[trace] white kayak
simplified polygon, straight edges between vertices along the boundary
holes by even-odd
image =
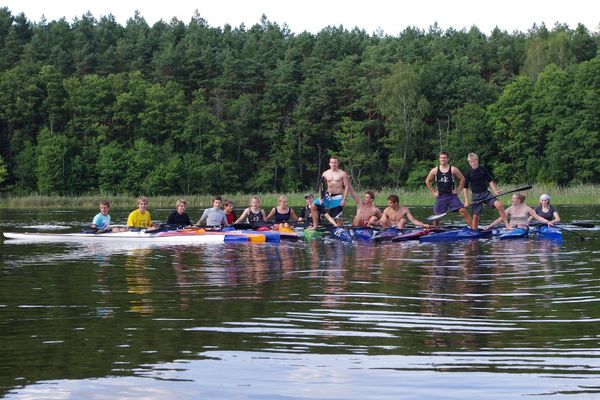
[[[244,234],[237,232],[208,232],[203,230],[185,231],[171,231],[151,233],[143,230],[139,231],[110,232],[106,233],[68,233],[64,234],[56,233],[26,233],[4,232],[5,238],[31,242],[64,242],[115,241],[140,241],[156,243],[176,244],[217,243],[240,242],[265,242],[264,236]]]

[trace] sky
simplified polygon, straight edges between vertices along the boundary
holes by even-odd
[[[476,26],[487,35],[496,27],[511,33],[516,30],[526,32],[535,24],[540,25],[544,22],[549,29],[557,23],[565,23],[573,29],[581,22],[592,32],[598,33],[600,29],[600,3],[593,0],[413,0],[299,0],[294,1],[278,0],[185,0],[165,0],[3,0],[0,7],[7,7],[14,16],[23,12],[29,20],[37,22],[44,16],[48,22],[64,17],[70,22],[89,11],[97,18],[110,14],[122,25],[138,11],[150,25],[160,20],[167,22],[175,17],[187,24],[196,10],[209,25],[215,27],[227,24],[238,28],[242,23],[248,28],[259,22],[263,14],[272,22],[282,26],[286,24],[293,33],[306,31],[316,33],[328,26],[343,26],[348,29],[358,27],[370,33],[381,31],[390,35],[397,35],[410,25],[426,30],[436,23],[443,29],[453,28],[459,30]]]

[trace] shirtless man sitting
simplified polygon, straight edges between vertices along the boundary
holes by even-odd
[[[321,193],[321,197],[315,200],[311,207],[311,215],[313,223],[313,228],[317,229],[319,218],[319,213],[318,206],[322,206],[324,210],[324,217],[335,225],[339,226],[343,225],[343,217],[342,212],[346,202],[350,187],[350,181],[347,173],[339,168],[339,162],[337,158],[331,157],[329,163],[330,169],[326,170],[322,175],[322,179],[327,183],[326,193]]]
[[[357,213],[353,220],[353,226],[361,227],[379,225],[379,221],[382,216],[382,211],[373,204],[375,197],[374,193],[371,191],[366,192],[362,201],[351,187],[350,190],[352,196],[356,202],[357,206]]]
[[[391,195],[387,198],[388,202],[388,206],[384,210],[380,220],[380,224],[385,227],[389,227],[394,226],[401,229],[405,227],[407,221],[410,221],[413,225],[427,228],[431,227],[427,224],[423,223],[415,218],[413,216],[408,208],[399,204],[399,197],[396,195]]]

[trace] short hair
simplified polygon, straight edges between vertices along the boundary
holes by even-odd
[[[214,195],[213,201],[217,200],[222,201],[222,197],[220,195],[216,195],[215,197]]]
[[[375,195],[373,191],[368,191],[364,193],[368,194],[371,198],[373,200],[375,199]]]
[[[449,158],[449,153],[445,151],[441,151],[439,154],[439,156],[445,155],[445,156]]]
[[[178,199],[176,202],[176,207],[177,207],[182,204],[186,205],[187,207],[187,202],[183,199]]]
[[[477,154],[475,153],[469,153],[467,159],[469,162],[472,159],[479,160],[479,158]]]
[[[108,207],[109,209],[110,207],[110,202],[107,200],[104,199],[99,202],[100,207],[101,206],[104,205]]]
[[[233,202],[229,200],[225,200],[223,203],[224,206],[233,205]]]
[[[137,200],[137,204],[141,204],[139,203],[144,202],[148,203],[148,198],[145,196],[139,196]]]
[[[524,202],[526,198],[526,196],[522,194],[518,193],[516,193],[515,196],[519,198],[521,202]]]
[[[399,203],[399,197],[397,195],[393,195],[393,194],[388,196],[387,200],[392,202],[393,203]]]

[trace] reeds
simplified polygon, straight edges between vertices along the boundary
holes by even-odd
[[[89,194],[77,196],[58,196],[33,194],[26,196],[5,195],[0,198],[0,207],[7,208],[96,208],[100,199],[109,199],[113,208],[136,208],[137,204],[135,196],[123,194]],[[527,196],[528,204],[535,205],[540,195],[544,193],[550,194],[552,205],[585,205],[600,204],[600,185],[580,185],[565,187],[536,184],[532,189],[523,194]],[[375,204],[379,206],[386,206],[389,194],[399,195],[401,204],[411,206],[427,206],[433,204],[433,199],[426,188],[411,191],[401,188],[385,188],[376,192]],[[205,195],[187,195],[149,196],[150,208],[174,208],[177,199],[184,198],[191,207],[205,208],[211,206],[214,195],[209,194]],[[251,194],[237,193],[221,194],[223,200],[227,199],[232,200],[236,208],[242,208],[249,205]],[[255,193],[260,197],[262,208],[269,209],[277,204],[277,199],[281,193]],[[304,192],[299,193],[287,193],[288,205],[294,207],[301,207],[305,205]],[[503,190],[511,190],[513,186],[500,184],[499,187]],[[358,193],[362,197],[363,191],[359,189]],[[355,203],[350,199],[349,204],[353,205]],[[505,204],[510,201],[502,199]]]

